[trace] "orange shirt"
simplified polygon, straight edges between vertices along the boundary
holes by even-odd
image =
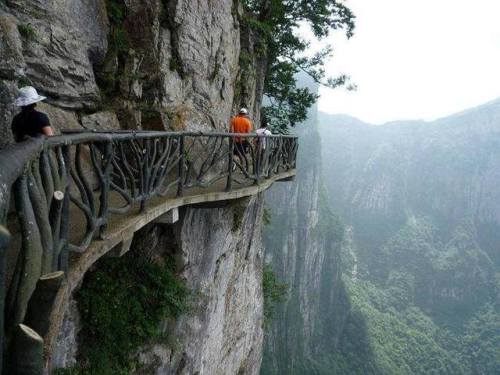
[[[230,132],[235,133],[250,133],[252,130],[252,125],[251,121],[247,118],[243,116],[234,116],[231,121]],[[241,141],[240,137],[235,137],[235,141],[239,142]]]

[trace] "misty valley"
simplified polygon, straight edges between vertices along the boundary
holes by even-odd
[[[294,184],[273,187],[265,199],[273,214],[265,230],[266,259],[289,289],[284,301],[276,306],[275,320],[266,338],[262,374],[499,374],[500,368],[500,99],[467,111],[432,122],[416,121],[396,122],[378,126],[368,124],[349,116],[324,114],[313,109],[307,122],[300,127],[299,173]]]

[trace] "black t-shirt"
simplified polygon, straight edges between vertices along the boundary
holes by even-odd
[[[25,136],[35,137],[43,134],[43,128],[50,126],[49,120],[46,114],[37,111],[33,109],[29,109],[25,110],[22,110],[22,112],[15,116],[12,122],[11,129],[14,136],[16,142],[22,142]]]

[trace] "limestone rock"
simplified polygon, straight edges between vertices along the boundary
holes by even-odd
[[[13,79],[17,76],[22,75],[25,64],[22,49],[22,44],[21,37],[18,30],[18,26],[15,17],[0,11],[0,54],[2,62],[0,65],[0,77],[9,79]]]
[[[49,118],[51,125],[54,129],[57,135],[64,129],[76,130],[81,130],[82,128],[79,122],[75,113],[70,111],[64,110],[47,103],[42,102],[37,104],[37,110],[38,110],[46,114]]]
[[[104,56],[107,46],[107,20],[104,1],[99,0],[87,1],[83,0],[61,1],[46,1],[36,0],[30,1],[10,0],[8,9],[17,20],[17,24],[26,30],[22,39],[24,60],[26,64],[26,74],[37,88],[43,92],[53,96],[57,104],[70,108],[81,108],[85,106],[93,106],[100,98],[98,89],[95,82],[92,64]]]
[[[48,115],[55,129],[133,129],[189,131],[225,131],[234,110],[244,102],[257,120],[262,87],[259,69],[245,78],[246,96],[242,100],[241,91],[235,89],[241,77],[239,64],[241,39],[239,19],[241,11],[236,2],[224,0],[196,1],[124,0],[125,16],[119,26],[109,23],[105,0],[8,0],[0,3],[0,135],[4,143],[10,139],[10,121],[18,109],[13,106],[18,84],[30,83],[49,99],[38,108]],[[208,374],[258,374],[262,350],[262,299],[260,283],[262,261],[260,233],[262,202],[259,198],[245,203],[242,216],[236,215],[234,207],[215,209],[188,209],[177,225],[182,256],[187,263],[182,275],[203,295],[196,316],[183,318],[174,327],[181,348],[171,353],[172,348],[157,345],[143,355],[144,363],[158,362],[155,373]],[[76,351],[75,324],[71,323],[77,313],[70,310],[55,356],[55,367],[65,366],[74,362]],[[119,27],[127,45],[126,51],[113,51],[112,27]],[[110,87],[106,87],[104,78],[109,78]],[[236,217],[240,224],[233,228]],[[251,45],[250,35],[244,39]]]
[[[0,80],[0,148],[1,148],[10,143],[13,142],[13,136],[10,129],[11,121],[18,109],[13,105],[14,100],[17,95],[17,86],[14,81]]]
[[[105,111],[86,116],[84,116],[81,118],[82,124],[85,129],[100,130],[120,130],[120,124],[117,117],[115,113],[111,111]]]
[[[78,347],[77,342],[77,337],[78,333],[81,329],[81,324],[80,315],[78,310],[76,301],[72,298],[69,302],[67,311],[65,312],[63,324],[58,336],[57,345],[52,356],[53,360],[53,364],[55,368],[69,367],[76,364],[77,351]]]
[[[175,249],[181,274],[190,289],[196,292],[192,312],[182,315],[177,322],[165,324],[165,334],[175,339],[175,344],[166,344],[164,339],[141,350],[140,359],[147,367],[147,374],[259,374],[263,337],[263,301],[261,284],[262,254],[261,234],[263,199],[259,196],[220,208],[185,208],[180,221],[175,226]],[[144,246],[149,253],[158,254],[168,248],[172,249],[172,234],[169,238],[169,245],[165,245],[166,239],[161,239],[161,231],[152,230],[144,241],[134,243],[138,246]]]

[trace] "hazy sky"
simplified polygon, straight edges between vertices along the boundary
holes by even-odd
[[[357,25],[354,37],[347,41],[339,35],[332,35],[332,42],[335,47],[335,55],[326,68],[331,76],[338,72],[349,73],[359,88],[356,92],[347,92],[343,89],[332,90],[322,89],[322,97],[319,102],[320,110],[331,113],[345,113],[373,123],[379,123],[402,119],[435,119],[487,102],[500,96],[500,0],[347,0],[348,4],[357,16]]]

